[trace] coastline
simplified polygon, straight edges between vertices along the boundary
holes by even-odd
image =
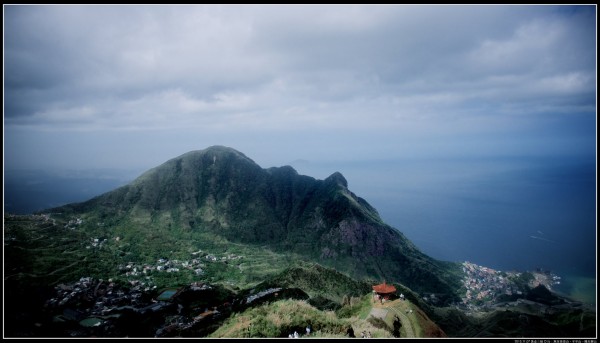
[[[583,303],[586,305],[590,305],[595,308],[597,299],[597,289],[596,278],[592,277],[566,274],[562,276],[561,284],[553,286],[553,291],[560,295]]]

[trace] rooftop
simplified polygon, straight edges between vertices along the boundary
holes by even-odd
[[[394,286],[390,285],[387,285],[385,282],[382,284],[372,286],[373,290],[377,293],[387,294],[396,292],[396,288]]]

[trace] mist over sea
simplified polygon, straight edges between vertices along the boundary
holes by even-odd
[[[402,232],[422,251],[437,259],[460,262],[467,261],[504,271],[516,270],[522,271],[540,268],[551,271],[562,277],[561,284],[554,289],[588,302],[596,302],[596,166],[594,158],[554,157],[496,157],[492,158],[421,158],[346,162],[334,161],[323,162],[300,160],[289,163],[301,174],[323,179],[338,170],[348,179],[350,190],[367,201],[378,210],[384,221]],[[139,175],[142,171],[103,170],[80,172],[5,171],[5,212],[28,213],[73,202],[83,201],[127,183]]]

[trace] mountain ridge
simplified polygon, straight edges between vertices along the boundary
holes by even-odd
[[[347,181],[339,171],[322,180],[299,174],[290,166],[263,168],[238,150],[222,146],[213,146],[205,149],[187,152],[145,172],[129,184],[84,202],[55,208],[51,211],[70,211],[74,213],[94,213],[101,219],[131,218],[138,225],[153,225],[161,228],[178,227],[188,230],[202,230],[214,233],[234,242],[268,246],[276,251],[290,251],[304,256],[308,259],[347,272],[354,277],[369,277],[404,283],[415,291],[445,294],[450,299],[455,299],[460,280],[452,274],[459,268],[450,262],[438,261],[424,254],[398,230],[384,223],[375,208],[349,190]]]

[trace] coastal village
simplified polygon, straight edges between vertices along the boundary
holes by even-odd
[[[462,262],[462,269],[465,274],[463,284],[466,290],[461,303],[456,306],[462,309],[469,311],[478,311],[493,308],[497,303],[506,301],[506,299],[514,299],[523,296],[524,284],[533,289],[541,284],[549,290],[555,285],[560,283],[560,277],[548,271],[536,270],[538,271],[528,273],[529,277],[520,272],[507,272],[495,270],[491,268],[480,266],[470,262]]]

